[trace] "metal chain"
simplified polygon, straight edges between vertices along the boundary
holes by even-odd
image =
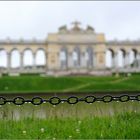
[[[108,103],[114,101],[126,102],[131,100],[132,101],[140,101],[140,95],[124,95],[118,96],[106,95],[102,97],[96,97],[92,95],[90,95],[88,96],[80,98],[79,98],[75,96],[71,96],[65,99],[61,99],[60,97],[56,96],[54,96],[48,99],[44,99],[38,96],[34,97],[31,99],[25,99],[22,97],[18,97],[20,96],[13,98],[15,99],[6,99],[6,98],[1,96],[0,99],[0,105],[4,105],[9,102],[10,104],[11,102],[14,103],[16,105],[23,105],[25,103],[32,103],[34,105],[41,105],[43,103],[47,103],[47,102],[53,105],[57,105],[61,103],[67,102],[69,104],[75,104],[79,102],[84,102],[90,104],[91,104],[97,101],[101,101],[105,103]]]

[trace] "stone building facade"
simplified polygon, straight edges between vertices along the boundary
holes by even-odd
[[[15,41],[8,39],[4,41],[0,41],[0,74],[18,75],[24,73],[37,73],[47,75],[64,75],[79,74],[102,75],[106,75],[111,74],[115,72],[140,72],[140,41],[128,41],[130,40],[122,41],[106,41],[104,33],[96,33],[93,27],[88,26],[84,29],[80,27],[79,22],[73,22],[72,28],[68,29],[66,25],[60,27],[58,33],[49,33],[47,39],[43,41],[32,40],[30,41],[21,40]],[[12,64],[15,58],[18,62],[17,66]],[[43,62],[39,63],[40,57],[43,57]],[[38,55],[40,52],[40,56]]]

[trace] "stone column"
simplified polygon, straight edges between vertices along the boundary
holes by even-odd
[[[23,60],[23,53],[21,51],[20,56],[20,70],[22,71],[24,69]]]
[[[78,64],[78,67],[76,68],[80,69],[82,65],[81,66],[82,63],[81,62],[82,56],[81,51],[76,53],[78,54],[78,57],[78,62],[77,60]]]
[[[118,53],[116,51],[114,54],[113,62],[113,66],[114,68],[118,68]]]
[[[140,69],[140,52],[138,52],[137,55],[138,65],[138,69]]]
[[[67,71],[68,67],[68,53],[66,51],[65,56],[66,56],[65,63],[65,68]]]
[[[104,60],[102,68],[105,69],[106,68],[106,64],[105,64],[106,62],[105,58],[106,60],[106,52],[105,51],[101,52],[103,53],[103,58],[104,56],[103,60]]]
[[[69,52],[68,55],[68,68],[72,68],[73,67],[73,63],[72,52]]]
[[[125,67],[127,67],[128,69],[129,65],[129,53],[127,51],[125,55],[125,59],[124,63]]]
[[[49,54],[45,53],[45,65],[44,66],[46,71],[48,67],[48,62],[47,64],[48,60],[48,55]]]
[[[86,68],[86,65],[85,54],[83,51],[81,54],[81,66],[82,68]]]
[[[36,67],[36,53],[34,51],[33,56],[33,68],[35,71]]]
[[[54,66],[56,70],[61,70],[62,69],[61,64],[60,56],[60,52],[56,52],[55,55],[55,59],[56,63],[55,61],[55,66]]]
[[[118,61],[119,63],[118,58],[118,52],[114,52],[114,67],[115,71],[114,71],[116,74],[117,76],[119,73],[119,65]]]
[[[105,52],[103,51],[99,52],[96,54],[96,65],[97,69],[105,69]]]
[[[94,52],[93,55],[93,66],[96,70],[97,66],[97,52]]]
[[[11,53],[7,53],[7,68],[8,72],[10,72],[11,64]]]
[[[136,53],[136,60],[139,60],[140,58],[140,53],[138,53],[140,52]]]

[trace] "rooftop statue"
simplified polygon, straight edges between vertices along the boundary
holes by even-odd
[[[67,27],[68,26],[64,25],[60,27],[59,26],[59,30],[60,32],[67,31]]]
[[[64,25],[60,27],[59,28],[59,32],[62,33],[75,33],[76,32],[81,33],[85,33],[85,32],[89,33],[93,33],[94,32],[94,28],[91,26],[89,25],[88,24],[86,29],[83,29],[79,26],[81,23],[77,21],[75,21],[71,23],[73,25],[71,29],[67,29],[67,27],[68,26]]]
[[[88,25],[87,27],[87,31],[94,31],[94,28]]]
[[[72,29],[72,31],[82,31],[82,30],[79,26],[81,23],[77,21],[71,23],[74,25]]]

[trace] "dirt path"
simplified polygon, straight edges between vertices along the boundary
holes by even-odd
[[[88,86],[94,83],[87,83],[76,87],[63,90],[61,91],[64,92],[68,92],[77,90]]]
[[[88,86],[92,85],[96,82],[91,82],[89,83],[83,84],[79,86],[72,88],[62,90],[62,92],[66,92],[75,91],[79,89],[84,88]],[[109,82],[110,83],[118,83],[126,80],[130,78],[129,77],[126,77],[119,79]],[[100,84],[100,83],[99,82],[99,84]]]
[[[129,79],[129,77],[123,77],[125,78],[118,79],[111,82],[108,83],[118,83]]]

